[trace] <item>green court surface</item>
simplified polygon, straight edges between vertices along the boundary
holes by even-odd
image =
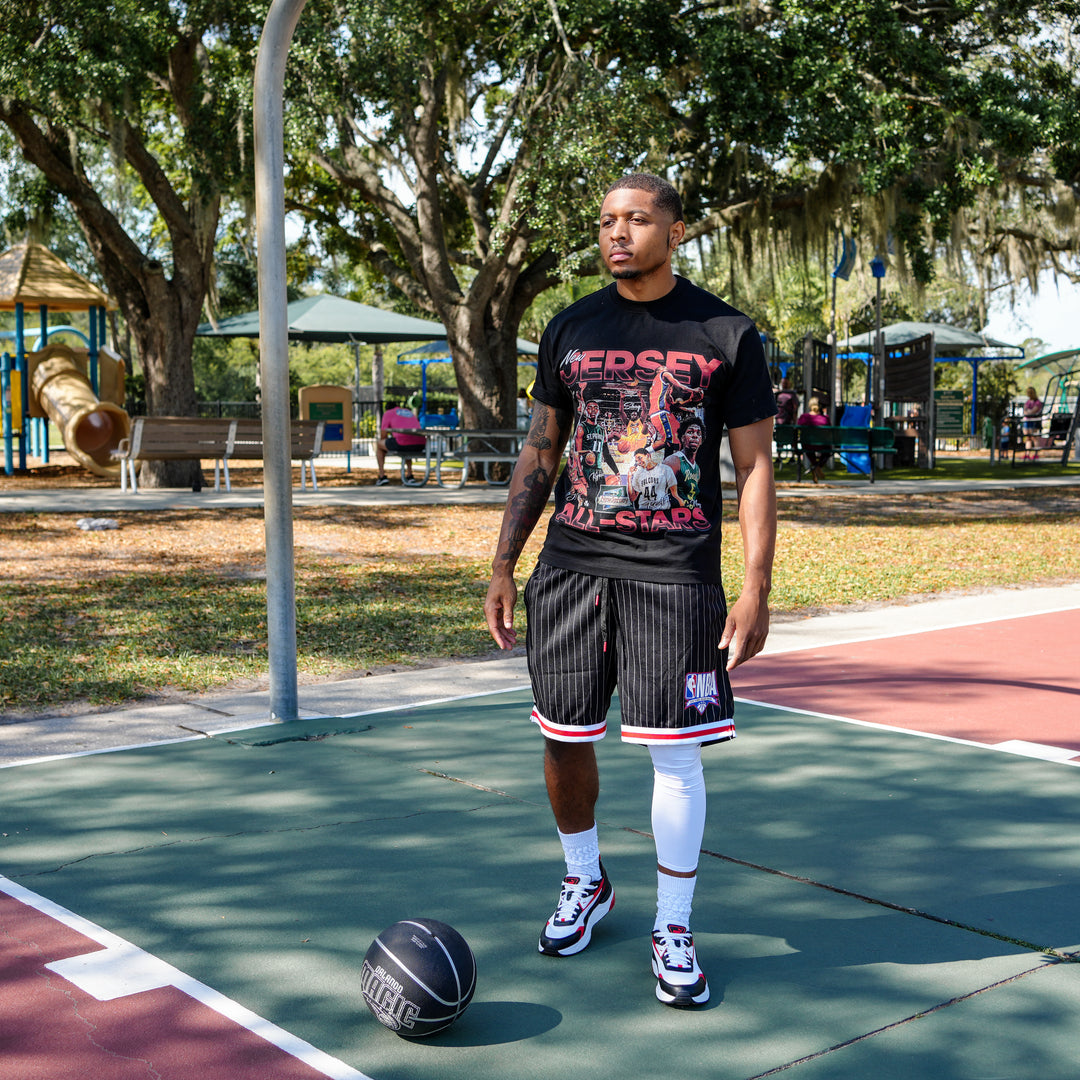
[[[651,773],[647,752],[610,737],[600,745],[602,850],[618,899],[587,952],[567,960],[539,956],[536,937],[556,898],[563,864],[541,776],[541,738],[528,720],[529,695],[516,691],[335,720],[305,720],[204,739],[20,766],[0,773],[0,873],[114,932],[376,1080],[496,1080],[561,1077],[579,1068],[599,1077],[755,1078],[779,1072],[796,1080],[895,1078],[1075,1080],[1079,1073],[1080,966],[1070,956],[1080,948],[1080,774],[1066,766],[751,704],[739,707],[740,739],[705,751],[711,808],[693,920],[698,951],[713,988],[710,1006],[694,1013],[666,1009],[654,999],[648,945],[655,895],[655,857],[649,833]],[[404,1042],[374,1022],[360,998],[360,963],[375,934],[400,918],[427,916],[451,923],[471,942],[479,972],[475,1001],[452,1031],[423,1044]]]

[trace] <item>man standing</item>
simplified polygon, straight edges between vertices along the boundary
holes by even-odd
[[[692,512],[581,506],[569,491],[577,450],[571,445],[543,549],[524,596],[529,619],[528,660],[534,698],[532,718],[545,736],[545,781],[567,864],[558,903],[539,936],[540,953],[571,956],[588,946],[594,927],[613,907],[614,891],[601,860],[595,816],[599,777],[593,743],[603,737],[613,689],[620,687],[622,740],[649,747],[654,773],[652,820],[657,853],[657,908],[650,945],[658,1000],[679,1007],[705,1004],[710,990],[695,953],[690,916],[705,819],[705,788],[700,747],[733,738],[733,700],[726,673],[763,649],[776,529],[771,437],[775,404],[760,338],[750,319],[672,272],[672,254],[685,234],[681,203],[674,187],[656,176],[633,174],[616,181],[602,203],[599,232],[601,256],[616,281],[555,316],[542,337],[531,427],[515,468],[484,607],[489,629],[502,649],[516,644],[514,568],[554,486],[564,448],[588,402],[603,392],[616,399],[627,385],[652,385],[662,369],[687,388],[704,436],[699,451],[698,505]],[[727,426],[736,478],[746,571],[738,600],[728,611],[720,579],[720,435]],[[646,670],[637,661],[643,651],[653,659]]]

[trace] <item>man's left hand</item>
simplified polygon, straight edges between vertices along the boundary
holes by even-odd
[[[767,639],[769,628],[769,609],[766,601],[744,593],[730,610],[719,645],[720,650],[729,649],[726,669],[730,671],[761,652]]]

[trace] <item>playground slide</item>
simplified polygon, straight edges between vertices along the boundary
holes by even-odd
[[[48,417],[59,429],[67,451],[82,465],[96,474],[110,477],[119,476],[120,466],[111,459],[111,453],[130,433],[130,419],[123,407],[124,367],[122,359],[105,347],[100,349],[98,359],[100,399],[93,391],[88,376],[88,355],[86,350],[75,350],[64,344],[55,344],[27,355],[30,393],[30,416]]]

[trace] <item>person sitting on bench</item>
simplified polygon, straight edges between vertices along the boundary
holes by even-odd
[[[816,396],[810,396],[807,405],[807,411],[799,416],[797,424],[803,426],[825,426],[829,423],[827,416],[823,413],[821,400]],[[810,463],[813,481],[816,483],[824,479],[823,467],[830,455],[830,450],[816,450],[806,449],[805,454]]]
[[[423,436],[409,433],[420,431],[420,421],[411,409],[390,402],[379,420],[379,437],[376,444],[376,459],[378,471],[376,486],[382,486],[390,483],[385,471],[385,460],[388,453],[401,455],[406,469],[405,483],[414,482],[411,459],[424,448],[426,441]]]

